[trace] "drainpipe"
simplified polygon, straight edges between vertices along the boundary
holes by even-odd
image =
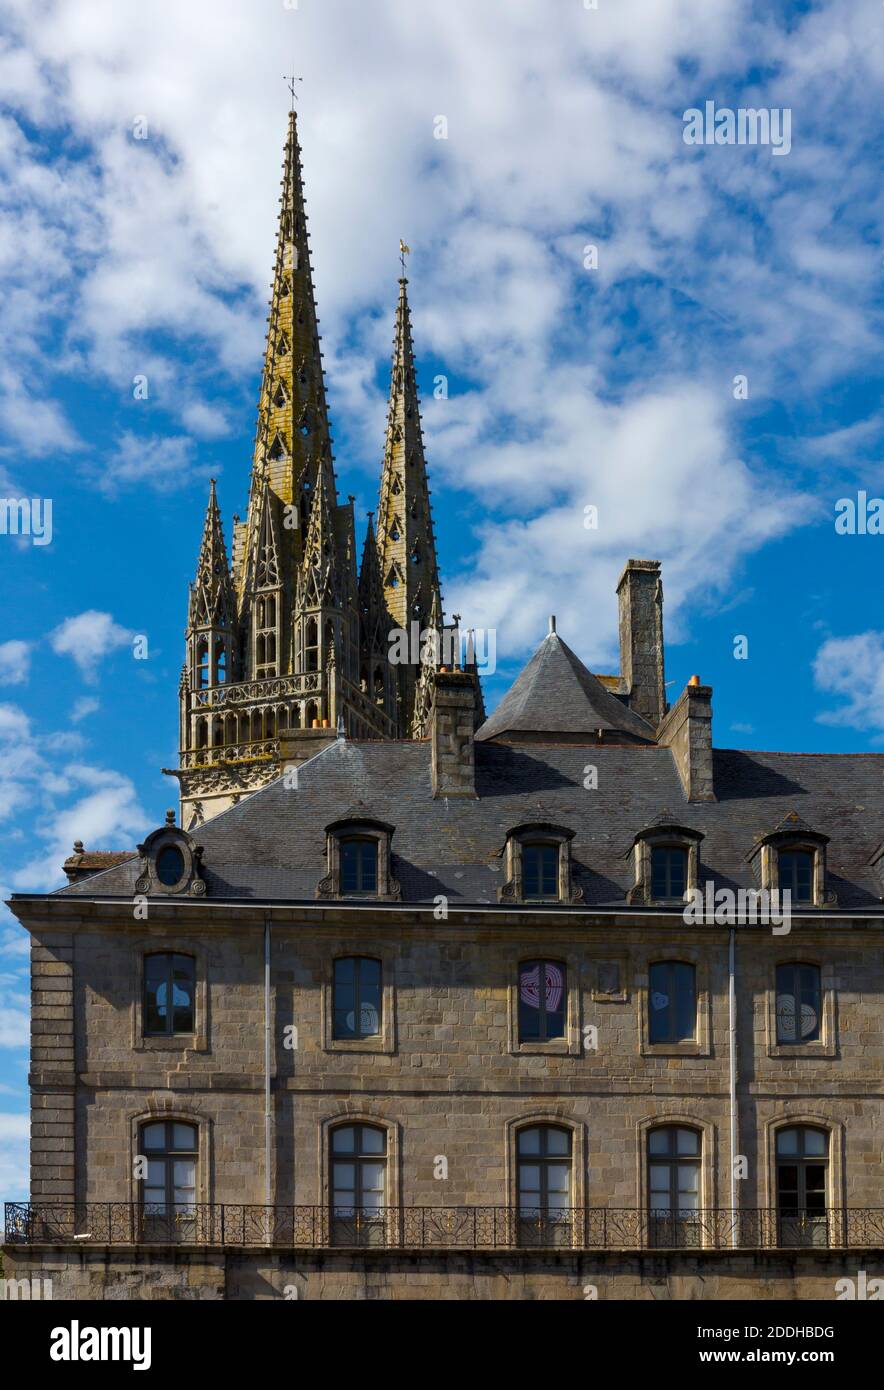
[[[729,1093],[730,1115],[730,1163],[731,1167],[730,1188],[730,1206],[733,1214],[732,1243],[733,1249],[738,1247],[738,1224],[736,1217],[738,1205],[737,1194],[736,1159],[738,1139],[736,1082],[736,1054],[737,1046],[736,1023],[735,978],[735,929],[732,925],[729,931],[728,962],[728,1006],[729,1028]]]
[[[271,944],[271,928],[269,915],[264,923],[264,1068],[265,1114],[264,1118],[265,1142],[264,1168],[265,1172],[265,1205],[270,1206],[271,1202],[271,1031],[270,998]]]

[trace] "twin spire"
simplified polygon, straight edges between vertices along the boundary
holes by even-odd
[[[348,728],[367,736],[407,736],[413,732],[417,668],[386,669],[390,629],[442,623],[441,597],[423,443],[404,259],[408,249],[400,242],[403,268],[396,314],[389,403],[376,529],[369,520],[361,567],[358,574],[352,503],[338,503],[320,338],[309,250],[297,116],[289,113],[281,186],[279,222],[247,516],[235,520],[230,571],[213,483],[196,581],[192,594],[190,628],[213,626],[213,615],[224,612],[228,682],[292,678],[290,720],[336,719],[343,711]],[[334,699],[344,707],[333,711],[321,678],[331,650],[340,675]]]

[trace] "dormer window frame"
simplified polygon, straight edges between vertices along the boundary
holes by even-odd
[[[583,889],[574,886],[571,847],[575,832],[569,828],[545,822],[530,822],[513,827],[508,833],[505,846],[502,852],[505,864],[505,880],[498,893],[499,902],[539,907],[578,904],[583,902]],[[554,847],[557,852],[557,895],[527,897],[524,889],[523,850],[530,846]]]
[[[150,834],[137,849],[140,859],[139,871],[135,886],[136,895],[167,897],[187,895],[197,897],[206,895],[206,883],[202,875],[202,846],[197,845],[189,834],[180,827],[168,823]],[[173,849],[181,856],[181,873],[174,883],[164,882],[160,875],[160,861],[166,851]]]
[[[634,883],[628,894],[628,901],[633,904],[668,906],[681,905],[688,901],[699,883],[700,857],[700,845],[705,836],[701,832],[673,821],[657,823],[638,832],[628,853],[632,855],[634,866]],[[685,854],[685,886],[683,894],[677,897],[655,897],[653,890],[653,853],[655,849],[679,850]]]
[[[760,888],[771,892],[780,890],[779,856],[781,852],[802,852],[811,855],[811,897],[809,901],[791,901],[791,908],[820,908],[837,904],[836,895],[827,885],[827,848],[829,837],[802,824],[793,829],[781,826],[759,839],[748,857],[759,883]]]
[[[320,899],[344,899],[358,902],[401,901],[401,886],[393,873],[392,838],[396,828],[387,823],[363,817],[349,817],[332,823],[325,828],[327,873],[317,885],[316,896]],[[342,847],[345,841],[354,839],[374,843],[376,850],[376,891],[372,893],[343,891]]]

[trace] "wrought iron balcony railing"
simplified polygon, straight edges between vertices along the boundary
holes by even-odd
[[[67,1243],[102,1245],[178,1244],[183,1245],[316,1249],[341,1248],[489,1250],[511,1249],[592,1250],[884,1249],[884,1208],[838,1208],[818,1210],[710,1209],[678,1212],[612,1208],[589,1208],[548,1211],[510,1207],[385,1207],[343,1208],[225,1204],[200,1204],[168,1208],[161,1204],[99,1203],[5,1203],[5,1237],[7,1244]]]

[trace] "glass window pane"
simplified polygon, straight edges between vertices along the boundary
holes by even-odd
[[[699,1167],[694,1165],[679,1165],[677,1171],[677,1184],[679,1194],[696,1193],[699,1189]]]
[[[343,840],[341,847],[341,876],[342,888],[344,892],[353,892],[358,891],[358,853],[356,841],[350,840]]]
[[[540,1130],[537,1128],[530,1128],[519,1131],[518,1151],[523,1154],[539,1154],[540,1150]]]
[[[797,1154],[798,1150],[798,1131],[795,1129],[785,1129],[778,1132],[777,1137],[776,1149],[778,1154],[787,1155]]]
[[[549,1193],[568,1193],[570,1189],[570,1165],[557,1163],[547,1165],[547,1189]]]
[[[165,1183],[165,1162],[161,1159],[148,1159],[147,1166],[146,1184],[150,1187],[164,1189]]]
[[[362,1166],[362,1188],[363,1194],[372,1193],[382,1194],[384,1189],[384,1180],[385,1164],[375,1162],[364,1162]]]
[[[165,1123],[155,1123],[144,1126],[142,1130],[142,1143],[145,1150],[150,1149],[161,1149],[165,1147]]]
[[[679,850],[670,850],[668,854],[669,878],[669,892],[671,896],[678,897],[683,896],[685,888],[686,872],[686,856],[684,852]]]
[[[195,1185],[195,1164],[193,1160],[176,1160],[173,1164],[173,1183],[176,1189],[193,1189]]]
[[[335,1010],[333,1028],[335,1039],[348,1039],[357,1037],[355,1025],[355,1009],[351,1006],[348,1010]]]
[[[795,999],[794,994],[790,991],[777,994],[776,1004],[777,1026],[777,1040],[786,1043],[797,1041],[798,1032]]]
[[[812,1129],[806,1129],[804,1132],[804,1152],[809,1155],[825,1155],[827,1151],[827,1137],[823,1132]]]
[[[551,1128],[546,1131],[547,1143],[546,1150],[548,1154],[560,1155],[570,1153],[570,1132],[555,1128]]]
[[[565,968],[559,964],[554,962],[544,962],[543,967],[545,1008],[548,1016],[548,1025],[547,1029],[548,1037],[551,1021],[555,1027],[559,1020],[564,1024],[565,994]]]
[[[334,981],[337,989],[345,985],[352,985],[355,977],[355,962],[354,958],[349,957],[337,959],[334,964]]]
[[[678,1040],[688,1040],[694,1038],[696,1025],[695,980],[694,966],[679,963],[676,967],[676,1024]]]
[[[649,1185],[651,1192],[664,1192],[668,1195],[671,1186],[670,1179],[670,1170],[668,1165],[652,1164],[649,1169]]]
[[[333,1166],[333,1183],[336,1194],[342,1191],[347,1192],[355,1190],[355,1163],[340,1163],[336,1162]]]
[[[365,892],[376,892],[377,866],[377,849],[374,843],[363,842],[359,848],[360,854],[361,876],[360,889]]]
[[[386,1148],[386,1132],[376,1128],[364,1127],[362,1131],[362,1151],[366,1153],[384,1153]]]
[[[557,893],[558,848],[553,846],[542,846],[541,850],[542,890],[545,895],[553,896]]]
[[[649,1135],[649,1152],[653,1154],[662,1154],[669,1152],[670,1132],[668,1129],[653,1129]]]
[[[650,1206],[652,1211],[668,1211],[670,1208],[670,1200],[668,1184],[665,1190],[651,1191],[650,1196]]]
[[[174,1123],[173,1128],[173,1148],[180,1150],[195,1150],[197,1146],[197,1133],[194,1127],[186,1124]]]
[[[540,872],[539,853],[536,846],[524,846],[522,852],[522,863],[523,893],[526,898],[539,896],[540,890]]]
[[[539,1165],[533,1164],[522,1164],[520,1168],[520,1188],[522,1192],[538,1193],[540,1190],[540,1169]]]
[[[700,1150],[700,1135],[695,1131],[684,1128],[677,1129],[677,1152],[680,1154],[698,1154]]]
[[[180,880],[184,872],[184,858],[180,849],[172,844],[162,848],[156,859],[156,867],[157,877],[164,886],[174,887]]]
[[[349,1126],[335,1129],[332,1134],[332,1147],[334,1152],[353,1152],[354,1148],[354,1131],[353,1127]]]

